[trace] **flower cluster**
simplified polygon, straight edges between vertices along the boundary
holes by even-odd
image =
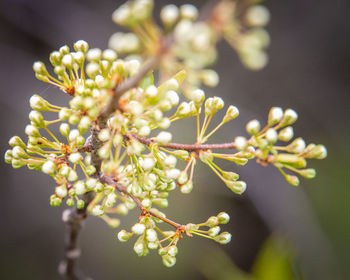
[[[148,0],[137,0],[125,4],[113,13],[114,21],[131,29],[133,33],[114,34],[109,42],[112,49],[102,50],[96,48],[90,49],[86,41],[80,40],[74,44],[74,52],[67,45],[51,53],[50,59],[55,75],[50,74],[43,62],[34,62],[33,69],[38,79],[56,86],[72,97],[67,107],[55,106],[38,95],[33,95],[30,100],[29,124],[24,128],[28,138],[26,143],[16,135],[8,141],[12,148],[5,153],[5,161],[15,168],[26,166],[30,169],[40,171],[51,176],[55,182],[53,193],[50,199],[51,206],[59,206],[64,200],[69,207],[75,206],[101,218],[114,228],[119,226],[120,222],[114,215],[127,215],[129,211],[137,206],[142,213],[130,232],[123,230],[118,233],[119,241],[126,241],[134,235],[139,235],[133,250],[140,256],[148,255],[148,249],[158,249],[166,267],[176,263],[177,244],[184,234],[190,237],[196,234],[226,245],[232,237],[228,232],[221,232],[219,225],[229,222],[229,216],[222,212],[208,219],[205,223],[181,225],[169,219],[158,208],[167,208],[169,192],[178,190],[187,195],[193,189],[195,166],[199,160],[210,167],[232,192],[242,194],[247,186],[235,172],[223,170],[213,161],[218,158],[230,161],[237,165],[244,165],[251,159],[256,159],[258,163],[274,165],[285,177],[288,182],[295,186],[299,184],[298,176],[286,174],[285,169],[307,178],[315,177],[314,169],[306,168],[306,160],[311,158],[322,159],[328,154],[323,145],[307,144],[300,138],[293,139],[293,124],[298,116],[292,109],[271,108],[265,128],[261,128],[259,121],[253,120],[247,124],[247,131],[250,137],[239,136],[233,137],[230,142],[221,144],[207,144],[208,140],[224,125],[239,116],[239,109],[232,105],[228,106],[224,117],[212,130],[208,130],[215,114],[225,107],[224,101],[216,96],[207,98],[199,85],[215,86],[219,80],[215,71],[205,68],[215,60],[217,36],[228,37],[236,34],[236,48],[247,65],[247,59],[260,60],[250,54],[258,51],[243,40],[257,40],[246,33],[239,33],[232,7],[226,10],[221,21],[218,12],[228,5],[227,1],[220,2],[211,18],[206,21],[198,21],[198,11],[193,5],[184,5],[179,8],[174,5],[163,7],[161,14],[164,30],[157,26],[151,18],[153,2]],[[197,121],[197,132],[195,144],[181,144],[172,142],[173,136],[168,130],[173,122],[192,117]],[[252,6],[246,12],[246,24],[259,28],[268,22],[268,13],[260,6]],[[174,231],[164,231],[157,226],[161,221],[174,227]],[[59,135],[55,135],[51,128],[59,123]],[[152,65],[146,58],[151,55],[158,59]],[[152,70],[161,78],[159,83],[155,82]],[[217,149],[235,151],[231,153],[216,153]],[[53,113],[58,114],[55,120],[45,120]],[[186,162],[184,168],[179,167],[178,161]],[[120,54],[134,54],[120,59]],[[261,29],[248,31],[263,34]],[[230,22],[227,30],[223,28],[225,22]],[[92,194],[92,200],[86,200],[87,194]],[[284,146],[278,142],[292,142]],[[231,25],[236,26],[237,30],[233,31]],[[158,233],[163,237],[159,241]]]

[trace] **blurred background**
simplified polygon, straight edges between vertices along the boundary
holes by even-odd
[[[270,9],[272,20],[268,27],[272,40],[269,50],[270,62],[264,70],[256,72],[246,70],[226,42],[219,45],[219,58],[214,67],[222,79],[217,89],[206,89],[208,96],[217,95],[223,97],[226,103],[238,106],[241,112],[240,117],[219,132],[213,141],[222,142],[232,140],[235,135],[245,135],[244,125],[255,117],[263,123],[271,106],[295,109],[299,114],[294,133],[307,141],[327,145],[329,156],[325,161],[311,161],[311,166],[317,169],[318,175],[314,180],[302,180],[299,188],[290,187],[275,168],[260,166],[252,162],[245,168],[234,168],[248,184],[247,192],[241,196],[233,195],[205,166],[199,166],[195,178],[195,188],[190,195],[172,194],[167,215],[182,223],[205,221],[207,217],[224,210],[232,216],[231,222],[223,228],[233,234],[231,243],[225,246],[198,238],[181,240],[176,266],[170,269],[164,268],[157,253],[140,259],[132,250],[133,243],[120,243],[116,237],[117,230],[110,229],[104,222],[92,217],[88,218],[81,240],[83,254],[80,264],[86,274],[96,279],[212,279],[350,279],[350,187],[349,164],[350,152],[348,148],[350,111],[350,45],[349,20],[350,0],[321,1],[317,0],[270,0],[263,3]],[[0,141],[1,155],[8,147],[7,141],[13,134],[23,137],[30,110],[28,101],[31,95],[38,94],[55,104],[64,105],[67,99],[62,92],[35,79],[31,64],[36,60],[48,61],[49,53],[65,44],[71,45],[80,38],[88,41],[91,47],[107,48],[109,36],[120,29],[111,21],[111,13],[124,1],[106,0],[0,0],[0,100],[1,134]],[[43,174],[25,169],[15,170],[1,160],[0,233],[0,279],[58,279],[57,266],[63,255],[64,228],[61,218],[62,207],[57,209],[49,206],[49,197],[53,191],[53,181]],[[174,128],[177,140],[192,144],[195,126],[181,121]],[[205,1],[160,1],[155,1],[157,14],[161,5],[169,3],[179,4],[192,3],[200,7]],[[128,229],[137,219],[137,210],[122,219],[122,228]],[[225,169],[232,168],[226,163]]]

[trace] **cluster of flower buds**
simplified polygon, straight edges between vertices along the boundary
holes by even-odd
[[[178,241],[182,238],[182,234],[185,234],[190,237],[196,235],[210,239],[211,239],[221,244],[228,244],[231,240],[231,234],[227,232],[221,232],[220,224],[226,224],[229,222],[230,218],[228,214],[224,212],[220,212],[217,216],[210,217],[205,223],[195,224],[190,223],[186,225],[178,225],[178,228],[174,231],[162,231],[156,224],[163,222],[159,218],[151,217],[142,217],[139,222],[133,225],[130,232],[123,229],[117,235],[120,242],[125,242],[134,236],[138,237],[134,245],[134,250],[137,255],[141,257],[146,256],[149,252],[149,250],[154,250],[158,249],[158,253],[162,258],[163,264],[167,267],[171,267],[175,265],[176,261],[176,256],[178,252],[178,246],[177,248]],[[157,214],[165,218],[164,214],[158,211]],[[207,230],[201,229],[204,227],[208,228]]]

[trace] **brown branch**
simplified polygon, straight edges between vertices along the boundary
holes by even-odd
[[[161,147],[179,150],[185,150],[191,152],[203,150],[225,149],[232,149],[236,148],[234,142],[228,142],[230,143],[209,144],[186,144],[174,143],[170,143],[163,145],[158,145]],[[143,137],[141,137],[135,134],[125,134],[124,137],[128,139],[135,139],[141,143],[146,145],[148,146],[154,143],[156,143],[151,139]]]

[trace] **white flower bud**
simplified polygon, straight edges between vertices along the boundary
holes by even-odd
[[[176,157],[172,155],[168,155],[164,160],[164,164],[169,167],[175,167],[177,162],[177,161]]]
[[[133,100],[129,102],[126,107],[126,110],[132,114],[136,116],[138,116],[142,114],[144,109],[141,103],[140,103],[137,101]]]
[[[247,142],[246,138],[242,136],[239,136],[234,139],[234,141],[235,147],[240,151],[244,150],[246,148]]]
[[[55,192],[58,196],[62,197],[62,198],[67,196],[68,192],[67,193],[67,189],[65,185],[60,185],[62,186],[59,186],[55,188]]]
[[[71,130],[68,137],[70,141],[74,141],[80,134],[78,130],[76,129],[72,129],[74,130]]]
[[[222,224],[227,224],[229,222],[230,218],[230,216],[225,212],[220,212],[217,216],[218,220],[219,218],[219,223]]]
[[[122,242],[125,242],[129,240],[131,236],[131,234],[126,232],[125,230],[121,230],[118,234],[117,237],[118,235],[118,240]]]
[[[157,95],[158,91],[157,87],[153,86],[155,85],[150,85],[146,90],[146,96],[149,98],[153,98]]]
[[[74,189],[77,195],[84,195],[82,194],[86,193],[87,189],[86,191],[86,186],[84,182],[83,181],[79,181],[74,184]]]
[[[76,51],[80,51],[84,53],[87,53],[89,46],[87,42],[83,40],[78,40],[78,41],[74,43],[74,48]]]
[[[62,61],[63,65],[68,68],[72,68],[73,66],[73,56],[71,54],[67,54],[63,56]]]
[[[147,199],[143,199],[141,203],[143,207],[147,208],[151,207],[152,203],[150,199],[146,198]]]
[[[142,137],[145,137],[149,135],[151,131],[150,127],[148,126],[145,126],[141,127],[138,131],[138,135]]]
[[[176,106],[179,102],[179,97],[178,95],[175,91],[171,90],[166,93],[166,100],[167,98],[170,102],[172,106]]]
[[[40,128],[45,127],[45,125],[43,117],[41,113],[37,111],[34,111],[34,110],[30,112],[29,117],[29,118],[33,123],[36,127]]]
[[[87,53],[87,60],[90,61],[96,61],[100,60],[102,55],[102,51],[101,50],[97,48],[92,48],[94,49],[90,49]]]
[[[270,19],[270,15],[269,10],[265,7],[261,5],[256,5],[249,8],[246,14],[246,18],[249,25],[254,26],[264,26],[268,23]]]
[[[156,138],[156,142],[162,145],[166,145],[167,144],[171,141],[172,137],[172,134],[169,132],[163,131],[159,133]]]
[[[140,68],[140,62],[138,60],[134,59],[127,61],[126,66],[127,70],[131,77],[132,76],[133,76],[138,73],[138,72]]]
[[[109,61],[113,61],[117,59],[117,55],[115,51],[110,49],[106,49],[105,51],[104,49],[102,56],[105,60]]]
[[[286,142],[291,140],[292,139],[294,135],[293,128],[290,126],[287,127],[281,130],[278,134],[278,139],[282,141],[286,141]]]
[[[165,25],[172,25],[178,18],[179,14],[179,10],[177,6],[172,4],[168,5],[167,5],[162,8],[160,13],[160,17],[162,21]]]
[[[102,216],[104,215],[104,211],[102,206],[100,205],[95,205],[92,210],[92,214],[96,216]]]
[[[185,4],[180,7],[180,13],[182,17],[188,19],[193,20],[197,18],[198,14],[198,9],[193,5],[189,4]]]
[[[61,134],[64,136],[68,137],[68,136],[70,129],[69,125],[66,123],[62,123],[59,128]]]
[[[49,103],[41,97],[40,96],[35,94],[30,99],[30,107],[35,110],[44,111],[48,110],[49,108]]]
[[[281,121],[281,120],[283,116],[283,110],[279,107],[274,107],[272,108],[271,108],[269,113],[268,120],[268,125],[271,126],[272,126],[276,124]]]
[[[135,243],[134,247],[134,251],[140,256],[142,256],[146,254],[146,252],[145,252],[147,248],[145,248],[145,244],[143,243],[137,243],[139,242]]]
[[[118,9],[113,12],[112,16],[112,20],[116,23],[121,25],[130,17],[131,13],[129,6],[126,4],[121,5]]]
[[[177,255],[178,251],[178,249],[176,245],[171,245],[173,246],[170,246],[168,250],[168,254],[173,257],[175,257]]]
[[[166,175],[169,180],[175,180],[179,177],[181,172],[180,171],[179,169],[173,168],[171,169],[170,169],[166,171]]]
[[[110,207],[109,208],[113,207],[117,200],[117,196],[114,192],[109,194],[108,193],[107,198],[105,203],[106,207]]]
[[[214,237],[218,235],[220,231],[220,227],[219,226],[215,226],[215,227],[210,228],[208,232],[208,235],[212,237]]]
[[[71,114],[71,111],[67,108],[62,108],[59,112],[59,118],[60,120],[64,120],[69,118]]]
[[[146,239],[150,242],[154,242],[158,239],[156,231],[153,229],[147,229],[146,232]]]
[[[253,120],[249,122],[248,122],[246,126],[246,129],[249,134],[253,135],[257,134],[260,130],[260,124],[258,120]]]
[[[218,85],[219,81],[219,77],[216,71],[209,69],[207,69],[202,71],[201,76],[203,83],[207,86],[211,87],[215,87]]]
[[[110,138],[110,133],[109,129],[103,129],[99,132],[98,137],[98,139],[103,142],[105,142],[109,140]]]
[[[266,132],[266,140],[270,143],[272,144],[276,142],[278,137],[276,130],[272,128],[269,128]]]
[[[34,72],[38,74],[44,75],[48,75],[46,74],[48,73],[46,68],[43,62],[37,61],[38,62],[34,62],[33,67]]]
[[[283,125],[286,126],[284,125],[289,125],[293,124],[297,120],[298,116],[296,112],[295,111],[291,109],[287,109],[284,114],[282,121]]]
[[[304,150],[306,146],[305,141],[301,138],[296,138],[291,144],[287,146],[289,152],[298,153],[302,153]]]
[[[167,254],[166,254],[162,256],[162,260],[164,265],[167,267],[171,267],[175,265],[176,263],[176,258]]]
[[[155,164],[155,161],[151,158],[144,158],[141,163],[141,167],[146,171],[148,171],[152,170]]]
[[[72,164],[77,164],[81,161],[82,157],[83,156],[79,153],[73,153],[71,154],[70,154],[68,158],[70,162],[74,163]]]
[[[214,238],[215,241],[221,244],[226,244],[230,242],[232,237],[232,235],[231,234],[227,232],[224,232]]]
[[[78,176],[75,170],[71,169],[70,169],[67,179],[69,180],[67,181],[73,182],[71,181],[76,181],[78,178]]]
[[[191,110],[190,104],[186,102],[182,102],[178,107],[176,114],[177,116],[182,117],[186,117],[190,114]]]
[[[189,194],[192,190],[193,189],[193,185],[192,181],[189,181],[187,182],[181,186],[180,191],[185,194]]]
[[[88,63],[86,66],[86,72],[88,76],[93,78],[94,77],[98,74],[100,73],[100,68],[99,64],[92,62],[93,63]]]
[[[145,225],[140,223],[136,223],[135,226],[134,224],[132,228],[131,228],[134,233],[139,235],[143,234],[146,228],[146,226]]]
[[[238,118],[239,112],[238,108],[232,105],[231,104],[228,108],[226,113],[223,119],[224,124],[225,123],[230,121],[236,118],[237,116]]]
[[[45,162],[42,166],[42,172],[46,174],[52,174],[56,171],[56,167],[55,163],[49,160]]]

